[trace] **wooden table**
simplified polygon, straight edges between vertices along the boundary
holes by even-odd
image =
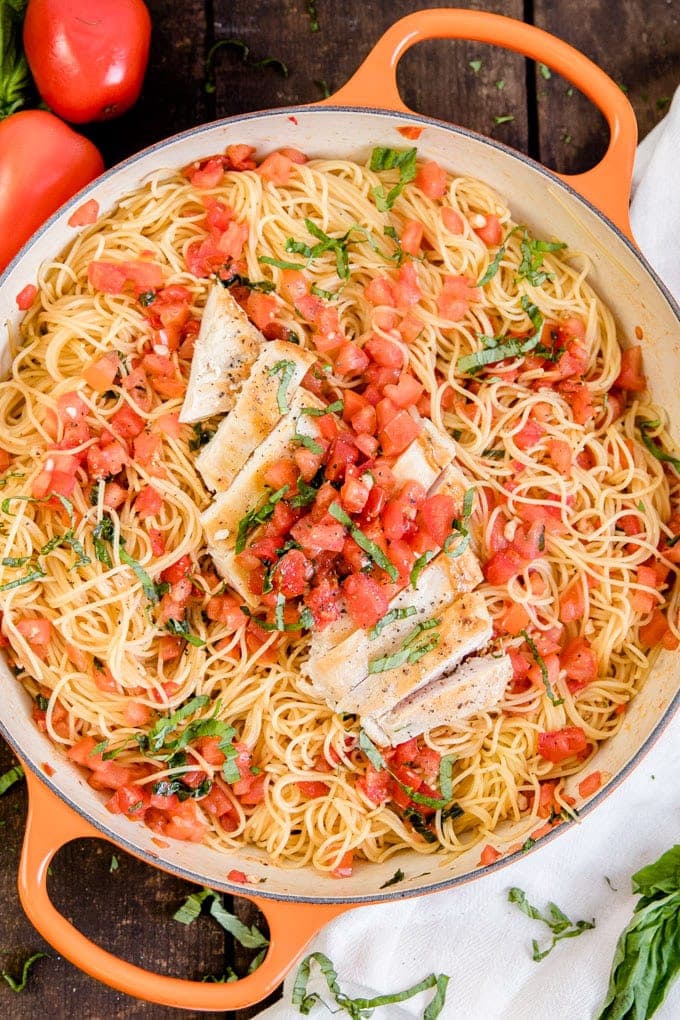
[[[135,109],[118,121],[88,129],[110,164],[163,137],[213,118],[264,108],[318,100],[327,84],[331,91],[341,86],[392,20],[428,5],[410,0],[343,0],[342,4],[317,0],[318,31],[304,0],[149,0],[154,26],[151,60],[144,94]],[[410,51],[401,63],[399,77],[403,98],[413,109],[489,134],[561,171],[581,171],[596,162],[608,140],[602,116],[566,82],[516,55],[486,46],[442,41],[422,44]],[[105,842],[83,842],[67,846],[55,859],[51,887],[55,903],[85,934],[124,957],[159,972],[194,978],[222,974],[227,963],[244,974],[251,954],[234,950],[215,923],[204,916],[187,929],[172,920],[172,913],[192,888],[117,851],[118,870],[110,872],[112,850]],[[642,137],[662,117],[680,77],[680,14],[673,0],[633,0],[615,5],[607,0],[506,0],[468,5],[529,20],[567,39],[600,64],[627,92],[635,108]],[[26,804],[24,784],[18,784],[0,800],[0,899],[3,909],[0,967],[15,974],[25,956],[42,948],[52,957],[38,962],[22,995],[0,982],[0,1015],[11,1020],[77,1017],[81,1020],[180,1017],[179,1011],[139,1003],[92,981],[46,947],[20,911],[15,884]],[[216,40],[241,40],[251,51],[245,63],[239,46],[223,46],[215,54],[216,89],[206,92],[205,57]],[[10,751],[0,742],[0,774],[13,763]],[[277,65],[252,66],[268,56],[286,62],[286,77]],[[249,904],[237,900],[233,908],[250,919]],[[255,1015],[256,1009],[229,1015],[244,1018]],[[494,117],[512,118],[496,126]]]

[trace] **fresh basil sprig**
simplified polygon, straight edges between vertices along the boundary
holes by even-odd
[[[585,931],[595,928],[595,920],[590,921],[580,920],[573,923],[553,901],[547,904],[547,916],[528,902],[525,892],[517,887],[509,889],[508,901],[517,905],[522,912],[532,919],[540,921],[549,928],[553,936],[552,941],[546,949],[541,950],[537,940],[532,940],[533,960],[539,962],[546,957],[561,940],[579,936]]]
[[[372,193],[378,211],[385,212],[391,209],[407,183],[413,181],[416,175],[416,165],[417,151],[416,147],[405,150],[397,150],[387,147],[377,147],[372,152],[370,163],[370,169],[375,172],[394,169],[399,169],[399,181],[386,193],[383,185],[373,188]]]

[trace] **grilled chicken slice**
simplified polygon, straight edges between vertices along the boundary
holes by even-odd
[[[211,290],[207,299],[195,345],[188,386],[179,420],[184,423],[193,423],[230,410],[233,406],[241,386],[258,354],[264,338],[226,288],[217,283]]]
[[[390,603],[388,611],[396,614],[410,607],[416,611],[405,619],[396,619],[382,628],[377,636],[371,638],[371,632],[356,628],[348,617],[350,632],[320,653],[310,656],[302,671],[311,679],[317,693],[333,706],[340,704],[358,683],[368,676],[369,662],[395,650],[418,623],[428,620],[452,603],[457,595],[455,571],[451,570],[453,561],[441,554],[421,573],[415,590],[409,587],[401,591]],[[336,627],[333,637],[338,637],[341,628]],[[327,628],[320,635],[326,635]]]
[[[391,469],[397,481],[403,484],[410,480],[417,480],[427,489],[434,485],[441,473],[454,459],[456,451],[454,442],[445,434],[436,428],[429,419],[422,419],[422,430],[410,445],[397,459]]]
[[[216,433],[194,462],[209,489],[219,492],[226,491],[251,454],[270,434],[282,417],[281,407],[289,406],[292,398],[306,373],[316,360],[313,354],[285,341],[278,340],[265,343],[244,384],[232,410],[221,422]]]
[[[450,673],[466,657],[486,645],[492,636],[492,624],[483,596],[478,592],[464,594],[435,617],[441,621],[436,628],[424,631],[409,646],[414,650],[429,643],[438,634],[439,640],[435,647],[417,661],[369,674],[369,664],[384,656],[375,656],[370,648],[365,648],[363,661],[356,663],[355,685],[337,702],[337,711],[350,713],[365,717],[381,716],[391,711],[401,702],[445,673]],[[383,655],[391,656],[400,650],[404,639],[403,635]]]
[[[448,671],[426,686],[422,687],[387,713],[363,717],[362,725],[369,738],[379,745],[396,745],[440,726],[452,726],[475,714],[493,709],[502,699],[506,686],[512,675],[512,666],[508,655],[495,656],[470,656],[453,671]]]
[[[237,563],[234,549],[238,532],[239,521],[266,502],[268,490],[264,480],[267,469],[282,456],[291,456],[294,449],[290,442],[295,433],[315,439],[319,437],[317,419],[301,411],[306,407],[323,408],[323,404],[311,394],[299,389],[288,401],[290,409],[254,452],[235,477],[229,489],[218,495],[201,516],[208,551],[222,577],[251,605],[257,605],[260,599],[247,588],[248,573]]]

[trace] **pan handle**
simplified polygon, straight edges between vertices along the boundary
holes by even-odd
[[[446,8],[417,11],[399,20],[386,31],[349,81],[323,104],[369,108],[379,107],[410,114],[399,94],[396,78],[397,65],[404,54],[414,44],[433,38],[465,39],[497,45],[520,53],[543,63],[569,80],[597,106],[606,118],[610,131],[609,145],[600,163],[587,172],[575,175],[557,175],[602,212],[627,235],[631,236],[628,208],[637,135],[637,126],[634,111],[622,91],[608,75],[577,49],[541,29],[505,16],[472,10]]]
[[[248,896],[265,914],[270,929],[270,946],[265,960],[254,973],[236,982],[212,984],[155,974],[121,959],[89,940],[58,912],[49,897],[47,889],[48,866],[59,848],[74,839],[89,837],[102,838],[102,833],[64,804],[27,768],[26,773],[29,790],[29,807],[18,880],[20,899],[28,918],[46,941],[62,956],[94,978],[129,995],[170,1007],[219,1012],[247,1007],[262,1000],[276,989],[310,940],[329,920],[348,909],[348,904],[313,904],[285,903]]]

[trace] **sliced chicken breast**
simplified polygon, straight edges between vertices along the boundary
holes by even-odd
[[[410,586],[399,593],[389,604],[388,613],[396,616],[411,608],[414,613],[402,619],[394,619],[380,630],[377,636],[372,637],[372,631],[356,629],[349,619],[350,632],[343,639],[338,637],[339,627],[333,636],[338,640],[316,654],[311,654],[302,671],[310,677],[318,694],[334,706],[340,704],[358,683],[368,676],[369,662],[394,651],[418,623],[431,619],[452,602],[458,594],[455,572],[451,570],[452,561],[446,555],[440,555],[421,573],[415,590]],[[320,635],[326,635],[327,627]]]
[[[374,663],[379,656],[366,657],[363,678],[356,674],[357,684],[337,703],[337,711],[355,714],[363,718],[383,715],[391,711],[401,702],[445,673],[450,673],[467,656],[485,646],[492,636],[492,624],[482,593],[473,592],[465,594],[437,616],[441,621],[437,627],[423,632],[413,641],[413,649],[430,642],[436,633],[440,639],[434,648],[417,661],[379,672],[368,673],[369,663]],[[403,638],[386,653],[391,656],[402,646]]]
[[[208,295],[195,345],[188,386],[179,420],[184,423],[193,423],[230,410],[233,406],[241,386],[258,354],[264,338],[226,288],[216,283]]]
[[[508,655],[495,656],[471,656],[455,669],[440,676],[408,697],[388,713],[362,717],[362,725],[368,736],[378,745],[396,745],[440,726],[451,726],[475,714],[493,709],[502,699],[506,686],[512,676],[512,666]]]
[[[268,468],[280,457],[293,455],[291,440],[295,433],[315,439],[319,437],[317,418],[301,413],[304,407],[323,408],[323,404],[311,394],[298,390],[289,401],[290,410],[257,448],[241,470],[237,474],[228,490],[218,495],[201,516],[208,550],[221,576],[251,605],[258,605],[259,599],[249,591],[247,584],[248,573],[236,562],[234,549],[240,520],[266,502],[268,490],[264,478]]]
[[[288,407],[306,372],[317,361],[313,354],[285,341],[278,340],[265,343],[244,384],[233,408],[220,424],[216,433],[194,462],[209,489],[219,492],[226,491],[251,454],[269,435],[282,417],[281,405]]]
[[[436,481],[441,473],[455,457],[456,450],[454,441],[434,426],[430,420],[423,418],[421,432],[405,451],[399,456],[391,468],[396,478],[402,484],[410,480],[416,480],[429,489]]]

